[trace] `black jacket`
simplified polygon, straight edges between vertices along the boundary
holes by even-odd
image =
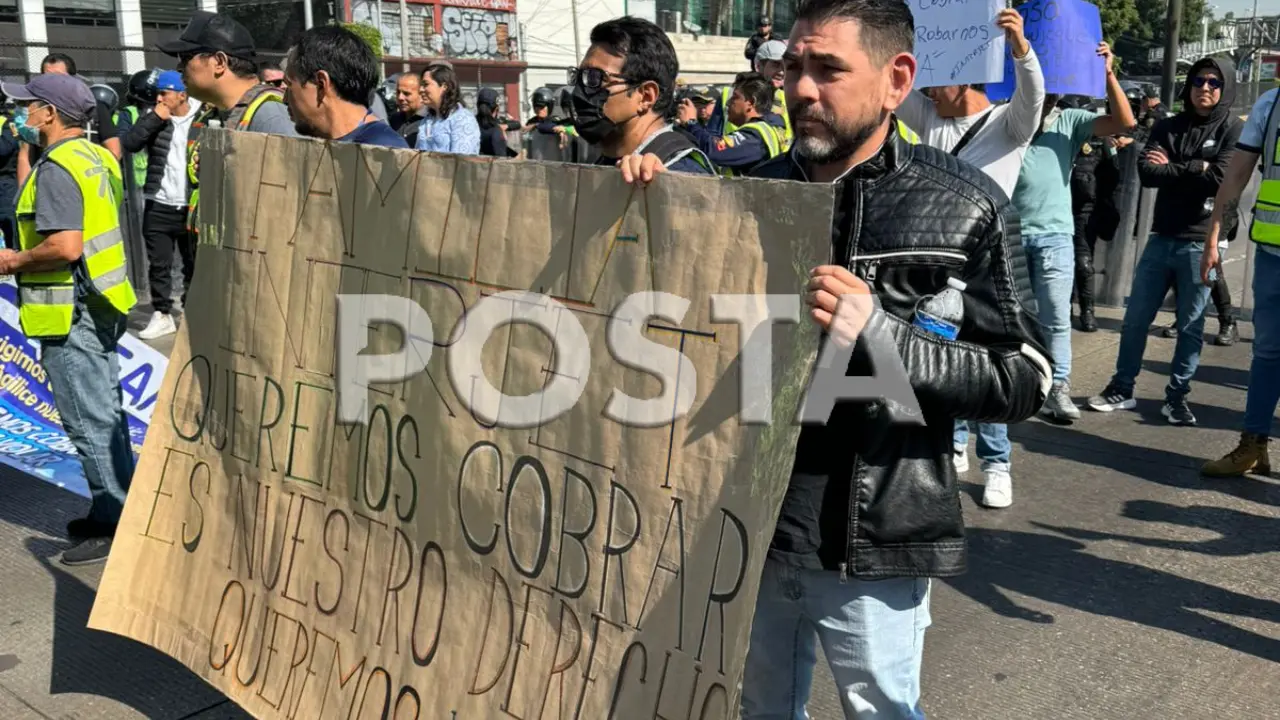
[[[1206,66],[1215,67],[1224,79],[1220,102],[1207,117],[1195,113],[1190,104],[1191,82],[1185,83],[1181,97],[1185,109],[1176,115],[1157,122],[1153,128],[1139,163],[1139,173],[1143,186],[1158,188],[1152,231],[1161,235],[1189,241],[1203,241],[1208,229],[1215,197],[1243,127],[1241,121],[1232,114],[1231,107],[1235,94],[1235,69],[1228,59],[1206,58],[1195,63],[1187,74],[1189,79]],[[1147,162],[1146,153],[1154,149],[1161,149],[1169,159],[1168,164],[1159,165]]]
[[[803,427],[792,473],[828,477],[819,520],[823,548],[844,550],[840,558],[820,557],[825,568],[834,560],[849,573],[861,578],[957,575],[966,569],[966,553],[958,483],[953,463],[953,431],[955,419],[1016,423],[1039,410],[1051,385],[1052,366],[1041,338],[1016,211],[1009,200],[986,174],[933,147],[906,143],[894,132],[877,157],[855,168],[839,184],[832,230],[833,262],[847,266],[870,285],[881,305],[859,335],[848,375],[871,375],[866,347],[873,342],[897,348],[927,425],[891,424],[882,402],[838,404],[826,425]],[[948,276],[966,281],[965,317],[958,341],[946,341],[911,325],[915,306],[923,296],[944,290]],[[807,177],[790,152],[758,166],[750,176],[805,181]]]
[[[419,111],[410,115],[398,110],[388,116],[388,122],[409,144],[410,148],[416,147],[418,130],[425,116]]]
[[[127,153],[148,152],[148,163],[145,184],[143,188],[144,195],[153,195],[159,191],[167,163],[174,127],[171,121],[162,119],[152,111],[146,111],[121,138],[122,148]],[[188,137],[189,142],[195,137]],[[190,132],[195,132],[194,126]]]
[[[765,42],[777,36],[772,36],[769,38],[765,38],[757,32],[752,34],[749,38],[745,47],[744,56],[752,65],[752,69],[754,69],[754,62],[756,54],[760,46]]]

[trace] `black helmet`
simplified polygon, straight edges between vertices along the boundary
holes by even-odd
[[[90,88],[93,95],[98,103],[107,107],[109,111],[113,112],[118,108],[119,102],[119,97],[117,91],[107,85],[95,84]]]
[[[126,94],[126,99],[134,103],[155,104],[157,97],[155,82],[159,72],[158,68],[149,70],[143,70],[135,73],[129,78]]]
[[[554,98],[552,91],[546,87],[539,87],[532,95],[531,103],[534,108],[550,107],[553,104]]]

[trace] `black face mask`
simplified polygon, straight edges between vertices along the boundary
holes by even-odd
[[[613,136],[619,131],[619,126],[604,113],[604,106],[612,95],[605,88],[589,93],[579,86],[575,86],[571,96],[571,117],[575,128],[582,139],[591,144],[599,144]]]

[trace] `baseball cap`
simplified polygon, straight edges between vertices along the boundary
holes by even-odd
[[[786,48],[786,44],[779,40],[769,40],[759,46],[755,58],[759,61],[782,61]]]
[[[166,91],[185,92],[185,87],[181,73],[173,70],[166,70],[160,72],[155,82],[155,89],[158,91]]]
[[[690,99],[697,103],[709,103],[715,101],[715,95],[709,86],[698,86],[691,89]]]
[[[34,76],[27,84],[11,83],[0,83],[0,91],[16,102],[40,101],[51,105],[61,112],[76,120],[82,121],[89,119],[96,107],[96,101],[90,88],[78,77],[63,74],[45,73]]]
[[[196,11],[178,38],[172,41],[159,43],[156,47],[163,53],[172,56],[203,52],[221,52],[230,56],[252,61],[256,61],[256,48],[254,40],[249,30],[235,20],[225,16],[205,11]]]
[[[1160,89],[1154,85],[1146,85],[1144,88],[1144,96],[1149,99],[1158,98],[1160,95]]]
[[[761,16],[759,21],[758,26],[771,26],[771,18],[766,15]]]
[[[479,90],[477,94],[477,104],[486,104],[494,108],[498,107],[498,93],[495,89],[486,87]]]

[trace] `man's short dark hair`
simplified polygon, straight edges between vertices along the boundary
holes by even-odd
[[[249,79],[258,77],[258,66],[256,62],[238,57],[224,54],[228,68],[236,78]]]
[[[637,85],[643,82],[655,82],[660,90],[652,111],[664,116],[674,105],[674,90],[679,68],[676,52],[667,34],[652,22],[631,16],[624,16],[594,26],[590,36],[590,42],[610,54],[623,59],[622,77]]]
[[[259,76],[268,71],[278,71],[281,69],[278,61],[274,59],[266,59],[258,63],[258,72]]]
[[[368,44],[352,31],[339,26],[323,26],[310,29],[302,34],[291,51],[287,65],[287,75],[305,82],[312,82],[320,70],[326,71],[338,97],[353,104],[366,105],[378,82],[377,60]]]
[[[796,11],[796,22],[805,21],[816,24],[842,19],[853,20],[858,23],[862,46],[872,60],[882,65],[899,53],[912,53],[914,48],[914,19],[910,8],[904,0],[802,0]]]
[[[732,89],[741,93],[744,99],[752,104],[759,113],[764,114],[771,110],[775,90],[771,82],[760,73],[748,72],[737,75]]]
[[[69,75],[77,75],[77,66],[73,58],[64,53],[56,52],[48,55],[41,61],[41,69],[51,64],[61,64],[65,66]]]

